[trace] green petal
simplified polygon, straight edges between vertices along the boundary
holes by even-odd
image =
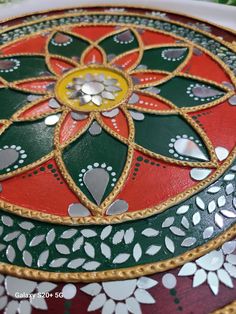
[[[12,57],[4,58],[0,58],[0,76],[4,78],[6,80],[11,82],[13,81],[25,79],[33,77],[43,76],[47,76],[51,75],[46,65],[44,57],[38,56],[10,56]]]
[[[9,119],[16,111],[20,109],[25,105],[29,103],[29,100],[26,99],[31,95],[20,91],[13,90],[8,88],[1,88],[0,91],[0,100],[1,98],[0,107],[0,120],[3,119]]]
[[[198,148],[207,159],[210,159],[206,148],[200,137],[192,127],[180,116],[175,114],[171,115],[160,115],[146,114],[145,112],[143,121],[134,121],[135,127],[135,142],[139,145],[148,150],[157,154],[163,155],[172,158],[182,160],[197,161],[200,159],[180,154],[174,148],[174,143],[179,139],[187,139],[193,141],[196,147],[198,144]],[[207,161],[202,159],[199,161]]]
[[[94,124],[93,124],[88,131],[65,149],[63,153],[63,159],[67,170],[73,179],[75,183],[90,200],[99,204],[110,194],[121,174],[125,165],[127,157],[127,146],[115,139],[102,129],[98,135],[90,135],[90,131]],[[99,182],[100,185],[104,184],[104,190],[98,201],[92,190],[97,189],[93,185],[91,190],[86,183],[86,176],[91,169],[95,169],[99,171],[93,171],[91,178],[96,178],[96,182]]]
[[[48,49],[51,54],[54,54],[62,56],[71,58],[72,57],[76,57],[80,60],[81,55],[85,49],[89,46],[88,42],[80,38],[74,36],[70,34],[62,33],[57,32],[59,33],[54,34],[54,35],[51,39],[48,46]]]
[[[126,30],[121,32],[106,38],[106,39],[102,40],[99,44],[105,51],[109,60],[109,55],[112,57],[126,52],[139,47],[139,43],[137,39],[135,34],[130,30]]]
[[[150,49],[144,51],[142,60],[141,60],[140,64],[147,66],[148,69],[157,70],[167,71],[171,72],[175,70],[186,58],[189,52],[189,49],[185,47],[170,47],[158,48],[159,47]]]
[[[54,127],[45,125],[44,119],[34,122],[25,122],[15,123],[8,128],[0,137],[0,175],[5,174],[28,165],[40,159],[51,152],[53,149],[53,141]]]
[[[214,85],[208,84],[199,80],[192,79],[184,77],[179,77],[177,76],[163,84],[158,86],[158,89],[160,89],[160,95],[165,98],[169,100],[179,107],[192,107],[209,103],[222,97],[227,93],[219,87]]]

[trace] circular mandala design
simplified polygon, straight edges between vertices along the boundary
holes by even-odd
[[[53,277],[56,271],[69,273],[72,279],[91,280],[90,272],[98,271],[104,277],[106,271],[122,268],[122,276],[131,277],[141,271],[147,273],[160,270],[162,261],[169,259],[164,268],[171,268],[171,262],[181,263],[180,255],[189,260],[195,255],[201,255],[208,250],[204,244],[214,247],[222,242],[220,236],[224,229],[232,228],[236,217],[235,172],[234,160],[235,156],[235,51],[231,45],[218,38],[195,27],[143,12],[134,14],[134,8],[124,12],[101,11],[97,13],[91,9],[85,14],[70,11],[68,16],[42,16],[40,20],[22,21],[1,34],[0,81],[0,171],[1,235],[3,244],[1,262],[48,272]],[[131,275],[132,267],[137,267]]]

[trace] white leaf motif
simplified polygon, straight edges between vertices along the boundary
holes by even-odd
[[[100,240],[103,240],[107,238],[110,234],[112,230],[112,226],[107,226],[102,230],[101,234],[100,238],[102,239]]]
[[[142,231],[142,235],[146,236],[147,237],[154,237],[158,235],[159,233],[160,232],[152,228],[146,228],[146,229]]]
[[[161,248],[161,246],[153,245],[151,245],[146,251],[145,253],[148,255],[151,255],[152,256],[159,252]]]
[[[172,253],[174,253],[175,249],[175,247],[174,243],[170,238],[166,236],[165,239],[165,245],[168,250]]]
[[[101,243],[101,251],[104,256],[108,259],[112,258],[111,257],[111,251],[110,247],[106,244],[105,243]]]
[[[142,249],[139,243],[137,243],[134,247],[133,252],[133,256],[136,262],[139,261],[142,255]]]
[[[85,242],[84,249],[86,253],[89,257],[94,258],[95,256],[95,250],[93,246],[94,245],[89,244],[91,243]]]
[[[129,259],[130,255],[130,254],[125,253],[121,253],[119,254],[114,258],[113,263],[120,264],[125,262]]]

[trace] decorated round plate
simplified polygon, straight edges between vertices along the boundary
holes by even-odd
[[[233,280],[236,276],[235,234],[236,209],[235,186],[236,105],[235,84],[236,63],[235,34],[227,30],[180,15],[144,9],[93,7],[52,11],[8,20],[1,24],[0,45],[0,188],[1,223],[0,230],[0,271],[6,275],[1,277],[0,309],[6,308],[5,313],[29,313],[33,308],[46,310],[48,306],[44,298],[17,297],[16,293],[25,287],[25,294],[48,293],[55,290],[54,299],[58,297],[57,307],[63,299],[54,284],[34,281],[89,282],[103,282],[84,285],[61,284],[65,299],[72,299],[81,288],[81,313],[98,310],[105,314],[142,313],[141,304],[155,304],[155,298],[147,289],[157,292],[157,277],[170,292],[166,297],[173,298],[166,313],[184,312],[176,293],[177,277],[189,276],[187,281],[210,298],[219,293],[220,282],[231,302],[235,293]],[[59,313],[77,313],[73,308],[78,301],[63,304],[68,307]],[[200,304],[202,314],[214,310],[214,304]],[[184,281],[179,287],[187,289]],[[195,294],[189,291],[190,299]],[[146,276],[165,272],[151,277]]]

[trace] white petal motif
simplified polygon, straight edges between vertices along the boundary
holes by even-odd
[[[230,288],[233,288],[234,286],[231,278],[227,272],[225,272],[227,271],[223,269],[219,269],[217,272],[218,277],[221,282],[225,285]]]
[[[234,252],[236,248],[236,241],[227,241],[229,242],[225,242],[222,247],[222,249],[225,255],[226,254],[230,254]]]
[[[49,292],[56,288],[57,286],[56,284],[49,282],[42,282],[38,284],[37,288],[38,292],[43,293]]]
[[[188,212],[189,208],[189,205],[184,205],[180,207],[179,207],[177,211],[175,212],[178,214],[183,214],[187,212]]]
[[[226,257],[226,261],[234,265],[236,265],[236,255],[232,254],[230,254]]]
[[[168,250],[172,253],[174,253],[175,249],[175,247],[174,243],[170,238],[166,236],[165,239],[165,245]]]
[[[102,310],[101,314],[110,314],[114,313],[116,304],[115,303],[112,299],[108,299],[105,303],[102,309]]]
[[[18,309],[19,302],[14,300],[11,300],[8,304],[4,312],[4,314],[15,314],[17,313],[17,309]]]
[[[101,240],[103,240],[107,238],[110,234],[112,230],[112,226],[108,226],[106,227],[105,227],[101,233],[101,237],[100,235]]]
[[[194,276],[193,281],[193,287],[197,287],[204,283],[205,282],[207,278],[207,274],[205,270],[201,269],[197,270]]]
[[[151,255],[152,256],[156,254],[160,251],[161,247],[162,246],[152,245],[150,246],[149,246],[145,253],[148,255]]]
[[[27,300],[22,300],[19,305],[18,308],[18,313],[21,314],[31,314],[32,309],[31,306],[30,302]]]
[[[209,272],[207,278],[208,285],[209,285],[214,295],[217,295],[219,291],[219,280],[217,276],[214,272]]]
[[[112,299],[118,301],[123,301],[128,298],[133,294],[136,287],[137,281],[136,279],[133,279],[129,280],[119,281],[103,282],[102,285],[104,290],[107,295]]]
[[[222,252],[223,251],[217,251],[215,250],[203,256],[196,260],[196,264],[200,266],[202,268],[208,271],[215,271],[221,268],[223,264],[224,260],[224,256]]]
[[[174,220],[174,217],[170,217],[166,218],[162,224],[162,228],[166,228],[171,226],[174,222],[175,218]]]
[[[15,298],[16,293],[23,292],[27,294],[28,294],[32,293],[35,289],[37,285],[37,283],[36,282],[23,279],[19,279],[15,277],[7,276],[5,280],[5,285],[7,292],[8,295],[14,298]]]
[[[96,270],[100,265],[100,263],[95,261],[91,261],[93,262],[88,262],[83,265],[82,268],[89,271],[90,270]]]
[[[152,297],[150,293],[143,289],[138,288],[134,293],[135,297],[139,303],[148,304],[153,304],[155,303],[155,299]]]
[[[196,272],[197,268],[196,264],[192,262],[188,262],[190,263],[186,263],[180,270],[178,274],[178,276],[188,276],[192,275]]]
[[[157,281],[152,279],[148,277],[142,277],[138,279],[137,283],[137,287],[143,289],[149,289],[157,285],[158,283]]]
[[[126,304],[122,303],[118,302],[120,303],[117,303],[115,311],[115,314],[128,314],[128,310]]]
[[[229,273],[231,277],[236,278],[236,267],[233,265],[229,263],[224,263],[224,267],[228,273]]]
[[[214,228],[211,226],[209,227],[208,227],[204,230],[203,235],[203,239],[207,239],[211,237],[212,236],[214,232]]]
[[[195,226],[200,223],[201,219],[201,216],[199,212],[197,212],[193,215],[192,220],[194,226]]]
[[[134,247],[133,252],[133,256],[136,262],[139,261],[142,255],[142,249],[139,243],[137,243]]]
[[[0,310],[4,309],[7,304],[8,298],[7,296],[3,296],[1,297],[0,298]]]
[[[129,259],[130,255],[130,254],[125,253],[121,253],[119,254],[114,258],[113,263],[115,263],[120,264],[125,262]]]
[[[124,236],[124,240],[126,244],[128,244],[132,243],[132,242],[134,238],[134,232],[133,228],[129,228],[125,233]]]
[[[48,309],[47,304],[44,298],[40,297],[39,297],[36,295],[33,296],[35,297],[30,298],[30,302],[33,307],[37,309],[46,310]]]
[[[146,229],[142,231],[142,235],[146,236],[147,237],[154,237],[158,235],[159,233],[160,232],[152,228],[146,228]]]
[[[127,299],[126,302],[127,308],[130,313],[135,314],[142,314],[141,308],[139,304],[135,298],[133,297],[131,297]]]
[[[196,241],[196,238],[192,237],[187,237],[189,238],[185,238],[181,244],[182,247],[189,247],[193,245]]]
[[[88,312],[97,310],[98,309],[99,309],[104,306],[105,303],[107,299],[105,294],[103,292],[102,294],[98,294],[98,295],[94,297],[89,305],[88,310]]]
[[[106,244],[105,243],[101,243],[101,251],[104,256],[108,259],[112,258],[111,257],[111,251],[110,247]]]
[[[80,290],[89,295],[93,296],[97,295],[101,292],[102,288],[102,286],[100,284],[96,283],[93,283],[89,284],[81,288]]]
[[[85,252],[89,257],[94,258],[95,256],[95,251],[94,247],[90,244],[91,243],[85,242],[84,248]]]

